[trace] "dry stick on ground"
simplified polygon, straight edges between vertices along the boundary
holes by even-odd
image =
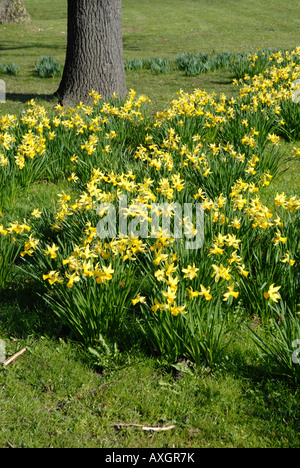
[[[171,425],[163,427],[154,427],[140,424],[128,423],[116,423],[115,422],[114,427],[118,428],[123,427],[141,427],[142,429],[143,430],[148,431],[152,431],[156,432],[170,430],[176,427],[174,426],[176,425]]]
[[[25,353],[31,345],[30,346],[26,346],[6,359],[2,362],[2,366],[5,367],[7,366],[16,360],[17,358]],[[38,340],[36,340],[31,344],[33,344]]]
[[[26,347],[22,348],[22,349],[11,356],[3,361],[2,364],[4,367],[15,361],[15,359],[16,359],[27,351],[28,347],[27,345]]]

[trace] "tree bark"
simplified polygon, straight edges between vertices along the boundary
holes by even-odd
[[[68,29],[66,59],[62,79],[56,94],[59,98],[62,105],[72,106],[79,102],[90,103],[92,99],[89,95],[93,89],[106,99],[110,98],[114,92],[120,97],[124,97],[126,93],[126,87],[123,54],[122,29],[122,5],[121,0],[68,0]]]
[[[8,24],[12,23],[16,24],[21,23],[28,22],[30,21],[30,17],[24,5],[23,0],[0,0],[0,24]]]

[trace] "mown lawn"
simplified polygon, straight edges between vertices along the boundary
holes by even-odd
[[[27,351],[12,364],[0,370],[0,447],[36,448],[40,447],[155,448],[206,448],[210,447],[277,448],[299,447],[299,387],[290,379],[277,375],[263,362],[246,325],[241,329],[236,341],[232,342],[222,363],[211,369],[207,367],[176,367],[163,359],[149,356],[138,343],[125,352],[104,352],[95,360],[74,338],[58,319],[52,315],[19,271],[13,283],[0,291],[0,338],[5,341],[7,357],[28,345]],[[173,60],[179,52],[206,53],[227,52],[239,53],[263,49],[292,49],[299,34],[300,4],[293,0],[286,5],[277,1],[191,0],[144,1],[123,0],[124,56],[126,60],[161,57]],[[16,76],[0,75],[6,81],[7,102],[0,105],[0,116],[10,113],[20,115],[27,101],[33,99],[51,112],[55,102],[50,97],[59,84],[59,78],[40,79],[35,75],[35,62],[43,55],[53,56],[63,64],[66,44],[66,0],[24,0],[33,21],[28,25],[1,26],[0,64],[17,63],[21,69]],[[231,96],[237,93],[231,71],[223,69],[190,77],[173,68],[167,74],[155,74],[148,70],[128,71],[126,75],[128,88],[151,98],[150,114],[163,109],[177,94],[180,89],[191,93],[196,88]],[[68,182],[66,178],[56,181],[39,180],[21,192],[16,193],[12,204],[0,219],[0,224],[17,219],[21,221],[35,209],[54,209],[57,193],[66,189]],[[299,161],[287,162],[288,171],[275,180],[266,194],[266,203],[271,203],[277,192],[299,196]],[[133,424],[162,427],[174,425],[172,430],[158,432],[146,431]],[[281,143],[281,153],[289,156],[300,141]],[[259,325],[251,321],[251,328]],[[183,372],[178,378],[177,369]]]
[[[282,49],[287,50],[297,46],[297,37],[299,30],[299,2],[292,0],[286,5],[274,0],[262,3],[257,0],[253,0],[250,7],[248,2],[231,0],[221,1],[200,0],[198,1],[188,0],[183,3],[178,0],[168,0],[162,3],[156,0],[150,3],[140,1],[138,9],[134,0],[123,0],[123,24],[124,58],[129,59],[161,57],[172,59],[180,52],[232,52],[236,53],[254,51],[260,48]],[[21,104],[34,96],[41,102],[48,103],[44,100],[57,90],[58,79],[39,80],[34,74],[35,62],[43,55],[53,56],[63,64],[66,45],[66,0],[55,0],[51,3],[47,1],[25,0],[25,4],[33,19],[29,25],[20,26],[1,26],[1,63],[17,63],[21,68],[17,78],[5,76],[7,88],[7,104],[1,107],[0,113],[17,112]],[[231,75],[223,71],[188,79],[177,73],[170,74],[167,78],[149,73],[127,73],[128,89],[133,88],[140,94],[149,94],[156,108],[160,109],[173,98],[180,88],[190,92],[197,87],[212,92],[224,92],[230,96],[235,89],[231,84]]]

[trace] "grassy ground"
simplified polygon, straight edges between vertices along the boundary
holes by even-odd
[[[293,0],[286,5],[274,0],[262,2],[258,0],[246,1],[224,0],[187,0],[183,3],[178,0],[139,2],[139,9],[133,0],[123,0],[123,25],[124,59],[159,57],[173,58],[180,52],[245,52],[262,48],[278,48],[289,49],[295,47],[299,26],[300,3]],[[17,77],[5,77],[7,88],[7,103],[0,108],[0,113],[17,112],[21,102],[25,102],[34,96],[44,102],[57,88],[59,79],[38,79],[34,73],[35,62],[43,55],[53,56],[63,64],[66,44],[66,0],[43,1],[25,0],[25,4],[32,18],[32,23],[22,26],[1,26],[1,48],[0,63],[17,63],[22,69]],[[223,71],[189,79],[175,72],[165,77],[143,72],[127,73],[127,87],[150,96],[156,108],[160,108],[172,98],[181,87],[188,91],[198,87],[211,92],[225,91],[229,95],[234,92],[230,73]]]
[[[29,344],[29,350],[12,365],[0,371],[1,424],[0,447],[46,447],[151,448],[166,447],[171,448],[250,447],[299,447],[299,391],[285,381],[269,376],[265,368],[260,365],[248,334],[241,333],[239,341],[229,350],[227,363],[212,372],[207,369],[191,370],[175,380],[175,370],[152,358],[146,357],[134,350],[127,354],[108,358],[103,357],[99,368],[91,368],[89,359],[77,344],[67,339],[53,338],[53,331],[57,325],[33,309],[32,303],[28,305],[30,294],[25,290],[27,297],[7,297],[5,303],[6,315],[2,308],[1,321],[6,317],[14,334],[7,343],[9,355]],[[156,433],[143,430],[133,424],[151,425],[155,427],[176,426],[169,431]],[[133,425],[121,428],[120,423]],[[45,336],[48,330],[51,336]],[[43,330],[44,336],[38,335]]]
[[[0,447],[213,447],[299,447],[299,390],[286,380],[272,377],[261,363],[248,331],[242,330],[238,341],[232,344],[224,364],[212,372],[207,369],[192,369],[179,379],[175,379],[175,369],[136,350],[120,355],[100,356],[97,367],[92,366],[89,357],[48,312],[44,311],[25,283],[19,283],[0,294],[0,337],[5,340],[7,356],[29,345],[27,352],[12,365],[0,370]],[[191,0],[141,1],[123,0],[124,17],[124,59],[159,57],[174,58],[178,52],[239,52],[269,47],[287,49],[294,47],[299,28],[300,4],[293,0],[286,5],[277,1]],[[0,105],[0,114],[21,112],[23,104],[33,97],[48,107],[54,106],[50,97],[57,87],[59,79],[40,79],[34,75],[34,64],[42,55],[52,55],[63,64],[66,44],[66,0],[24,0],[32,19],[32,24],[21,26],[1,26],[0,63],[17,63],[22,68],[16,77],[3,75],[7,88],[7,103]],[[153,109],[161,108],[174,97],[180,88],[188,91],[197,87],[230,95],[235,92],[230,73],[222,71],[189,78],[175,71],[166,75],[156,75],[144,70],[127,73],[127,86],[149,96],[153,102]],[[39,183],[17,196],[10,213],[12,217],[23,217],[30,208],[52,206],[55,192],[63,187],[63,181],[60,186]],[[299,195],[299,163],[294,163],[284,175],[276,181],[273,190]],[[149,432],[133,426],[120,428],[119,423],[165,426],[174,424],[174,429],[164,432]],[[283,145],[282,150],[289,153],[297,143]]]

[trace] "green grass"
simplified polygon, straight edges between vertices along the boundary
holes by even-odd
[[[179,52],[246,52],[260,48],[277,48],[290,49],[296,46],[296,41],[299,25],[300,5],[296,0],[289,1],[288,5],[272,0],[262,3],[258,0],[247,1],[225,0],[187,0],[183,3],[179,0],[140,2],[138,9],[134,0],[123,0],[123,35],[125,59],[160,57],[174,59]],[[57,90],[59,79],[40,79],[34,74],[35,62],[45,55],[53,56],[63,64],[66,46],[66,30],[67,0],[55,0],[51,3],[47,0],[25,0],[26,7],[32,18],[32,22],[26,26],[12,25],[1,26],[2,36],[0,55],[0,63],[16,63],[22,68],[17,77],[4,76],[7,87],[7,103],[0,108],[0,113],[17,112],[21,104],[34,97],[44,104],[50,105],[47,100]],[[231,96],[233,89],[229,72],[220,72],[191,79],[184,78],[177,72],[169,74],[167,79],[147,73],[131,73],[127,74],[127,86],[152,98],[154,108],[160,108],[170,101],[181,87],[190,92],[197,86],[208,91],[223,92]]]
[[[238,52],[261,47],[290,47],[295,41],[295,35],[299,26],[299,3],[293,0],[284,5],[275,0],[261,2],[254,0],[249,2],[232,0],[190,0],[183,3],[179,0],[167,0],[163,3],[156,0],[150,3],[140,2],[141,6],[137,8],[135,0],[123,0],[124,40],[126,53],[132,57],[147,55],[166,56],[171,57],[180,52],[210,52],[214,50],[221,52],[233,51]]]
[[[257,350],[245,328],[237,341],[231,344],[226,361],[212,372],[208,369],[190,369],[181,379],[175,380],[175,369],[160,360],[148,357],[134,348],[123,354],[101,355],[96,363],[90,357],[41,303],[27,283],[23,282],[21,271],[10,288],[0,294],[0,337],[5,340],[8,356],[28,345],[28,351],[9,367],[0,369],[0,447],[113,447],[164,447],[168,448],[203,447],[299,447],[299,388],[283,378],[277,378],[260,362]],[[180,52],[243,52],[260,48],[292,49],[299,29],[300,4],[294,0],[284,4],[276,1],[192,0],[141,1],[123,0],[124,59],[162,57],[173,59]],[[66,44],[66,0],[24,0],[33,21],[29,25],[1,26],[0,63],[16,63],[21,67],[17,76],[2,75],[7,87],[7,103],[0,105],[0,114],[21,112],[26,101],[33,98],[50,109],[54,104],[50,97],[60,83],[58,78],[40,79],[35,73],[35,62],[45,55],[53,56],[63,64]],[[212,92],[236,93],[230,72],[221,70],[196,77],[187,77],[175,70],[165,75],[156,75],[146,70],[127,72],[127,86],[152,98],[152,110],[160,109],[176,95],[180,88],[190,92],[196,87]],[[9,216],[13,219],[23,220],[32,209],[53,206],[57,190],[63,190],[65,181],[52,185],[40,180],[30,188],[16,194]],[[269,200],[277,191],[299,195],[299,162],[294,162],[286,173],[276,180],[268,194]],[[116,424],[121,423],[161,426],[175,425],[174,430],[150,433],[134,426],[121,428]],[[294,142],[282,145],[282,152],[291,152]]]
[[[106,369],[101,372],[89,367],[87,357],[78,345],[72,341],[39,336],[38,341],[34,342],[34,337],[9,339],[7,348],[11,353],[27,345],[32,345],[14,365],[0,371],[1,420],[0,447],[37,448],[42,447],[71,448],[116,448],[212,448],[299,447],[299,392],[284,381],[268,377],[264,368],[260,367],[247,334],[234,351],[238,356],[229,353],[227,366],[211,373],[206,369],[191,370],[179,379],[174,380],[174,372],[154,359],[148,358],[135,351],[112,359],[102,359]],[[133,425],[139,424],[157,427],[175,425],[174,429],[164,432],[151,433]],[[119,423],[130,424],[120,428]]]

